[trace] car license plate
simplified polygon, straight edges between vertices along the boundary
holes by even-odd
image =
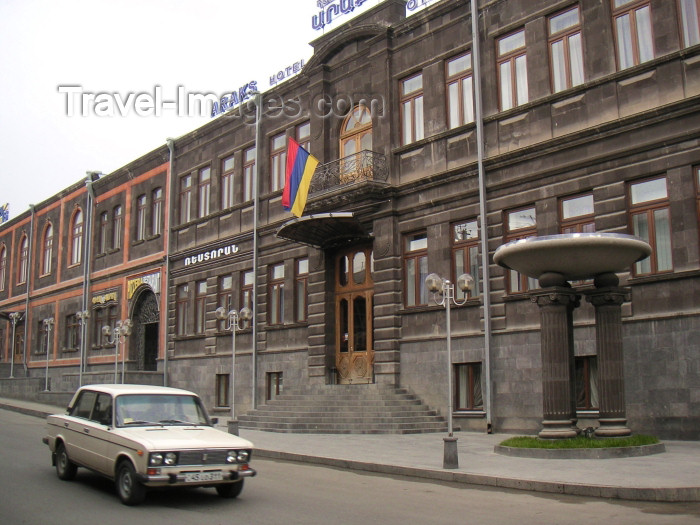
[[[219,481],[223,479],[221,471],[210,471],[208,472],[201,472],[185,473],[185,483],[212,481]]]

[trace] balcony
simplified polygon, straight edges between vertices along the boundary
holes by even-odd
[[[364,150],[355,154],[327,163],[318,165],[311,181],[309,192],[310,196],[345,186],[367,181],[372,182],[386,182],[388,177],[388,168],[386,159],[384,155],[368,150]]]

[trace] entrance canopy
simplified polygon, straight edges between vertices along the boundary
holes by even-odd
[[[352,212],[337,212],[311,215],[293,219],[285,223],[277,232],[276,237],[323,249],[332,248],[360,240],[370,239],[369,234]]]

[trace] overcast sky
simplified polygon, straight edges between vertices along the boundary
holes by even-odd
[[[179,92],[223,95],[255,79],[261,92],[270,89],[269,77],[303,59],[307,61],[313,52],[308,43],[323,33],[312,28],[312,17],[320,11],[315,0],[101,0],[0,0],[0,204],[9,203],[11,219],[85,177],[86,171],[111,172],[165,143],[167,137],[178,137],[212,120],[206,111],[185,117],[182,106],[165,104],[176,100]],[[325,31],[337,29],[350,18],[378,4],[381,0],[368,0],[351,14],[338,17]],[[94,101],[82,104],[87,95],[95,95]]]

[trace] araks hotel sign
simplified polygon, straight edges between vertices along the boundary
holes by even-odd
[[[316,5],[320,10],[318,14],[312,16],[312,26],[314,30],[320,30],[324,29],[326,25],[330,25],[337,17],[351,13],[357,8],[365,4],[367,0],[317,0]],[[409,0],[406,5],[407,11],[413,11],[434,1],[435,0]]]

